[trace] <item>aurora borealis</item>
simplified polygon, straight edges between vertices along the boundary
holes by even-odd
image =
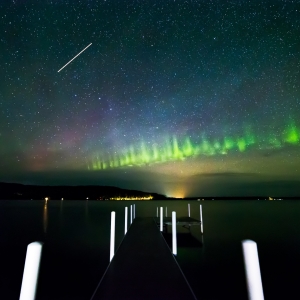
[[[2,17],[0,47],[1,72],[0,91],[0,181],[36,184],[90,184],[109,185],[164,194],[177,197],[192,196],[244,196],[255,195],[292,196],[300,194],[300,9],[299,1],[116,1],[15,1],[0,3]],[[91,46],[58,73],[60,68],[92,42]]]
[[[253,134],[249,128],[245,130],[244,136],[234,138],[225,136],[221,141],[217,138],[210,140],[202,137],[200,144],[193,145],[189,137],[185,137],[184,141],[180,145],[176,137],[167,138],[163,145],[152,144],[150,149],[146,147],[145,142],[141,142],[139,147],[132,146],[127,149],[119,151],[119,153],[112,156],[108,153],[107,155],[108,159],[106,159],[100,154],[95,156],[88,165],[88,170],[103,170],[109,168],[116,168],[126,166],[139,166],[154,163],[162,163],[168,161],[174,161],[183,160],[195,156],[200,156],[221,155],[226,155],[232,150],[243,152],[252,146],[258,150],[269,149],[277,149],[284,148],[287,144],[296,145],[300,142],[300,128],[296,127],[294,122],[291,122],[282,134],[275,134],[270,133],[266,138],[262,137],[258,137]]]

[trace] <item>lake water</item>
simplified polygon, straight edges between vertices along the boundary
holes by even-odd
[[[191,203],[191,217],[199,219],[199,205],[202,204],[204,225],[203,246],[199,226],[192,227],[190,237],[185,228],[179,228],[178,261],[198,299],[207,300],[231,299],[242,300],[247,298],[241,243],[242,239],[251,239],[257,241],[265,299],[294,299],[298,292],[298,284],[300,277],[300,201],[148,201],[141,202],[109,201],[48,201],[47,205],[42,201],[0,201],[0,208],[0,266],[0,299],[18,299],[21,285],[27,245],[35,240],[44,242],[37,296],[36,300],[65,300],[72,299],[89,300],[109,262],[110,214],[112,210],[116,211],[116,247],[120,244],[123,237],[124,225],[124,207],[136,203],[136,217],[156,216],[156,206],[168,207],[169,217],[172,210],[176,211],[178,216],[187,216],[187,203]]]

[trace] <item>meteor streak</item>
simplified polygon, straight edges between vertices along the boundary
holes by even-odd
[[[70,63],[84,51],[91,45],[93,44],[91,43],[86,47],[73,58],[66,64],[60,69],[57,71],[59,72],[64,68]]]

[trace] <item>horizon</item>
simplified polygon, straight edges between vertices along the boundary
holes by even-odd
[[[0,181],[36,185],[98,185],[153,192],[175,198],[233,196],[249,197],[259,195],[295,197],[300,195],[300,53],[299,49],[300,19],[297,3],[277,1],[265,2],[250,2],[164,1],[90,1],[83,6],[79,3],[39,1],[35,0],[29,3],[18,1],[2,4],[3,18],[3,31],[0,61],[2,65],[0,91]]]
[[[249,196],[242,196],[238,195],[234,196],[227,196],[222,195],[216,196],[212,195],[208,196],[198,195],[183,197],[179,197],[169,196],[151,191],[140,190],[134,189],[127,189],[121,188],[117,186],[105,185],[93,185],[89,184],[83,185],[77,184],[79,185],[65,185],[59,184],[55,185],[35,184],[34,185],[30,184],[26,184],[10,182],[0,182],[0,185],[20,185],[26,187],[33,187],[58,188],[62,187],[63,188],[71,188],[75,187],[88,188],[88,187],[93,188],[109,188],[124,191],[133,192],[133,194],[127,196],[134,196],[134,192],[146,194],[150,196],[156,195],[160,196],[165,197],[164,200],[168,199],[185,200],[183,199],[205,200],[209,199],[216,200],[224,199],[228,200],[235,199],[233,200],[240,199],[249,199],[266,200],[282,200],[291,198],[296,199],[300,198],[299,194],[295,196],[277,195],[271,195],[257,194]],[[48,194],[49,191],[45,191],[45,195],[48,195],[47,199],[49,200],[53,199],[54,200],[67,200],[64,196],[63,198],[64,192],[56,199],[51,198]],[[101,199],[96,199],[89,197],[88,200],[100,200]],[[81,200],[87,200],[85,197]],[[111,198],[110,198],[110,200],[116,200]],[[42,198],[41,201],[46,199]],[[158,199],[152,199],[155,200],[160,200]],[[17,192],[21,192],[20,190]],[[69,200],[73,199],[68,199]]]

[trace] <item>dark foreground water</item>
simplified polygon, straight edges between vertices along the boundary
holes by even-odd
[[[116,202],[110,201],[101,202],[89,201],[51,201],[45,206],[43,201],[0,201],[0,299],[18,299],[20,291],[27,244],[36,241],[44,242],[37,296],[37,300],[63,300],[73,299],[89,300],[109,262],[110,211],[116,211],[116,246],[122,241],[124,226],[124,207],[136,203],[136,216],[156,216],[156,206],[168,207],[168,212],[175,210],[178,216],[187,216],[187,201]],[[293,299],[298,296],[300,275],[300,201],[200,201],[191,201],[191,217],[199,218],[199,204],[203,206],[204,229],[203,246],[199,226],[192,228],[191,236],[187,235],[187,230],[179,227],[178,261],[199,300],[218,299],[242,300],[247,298],[241,243],[242,239],[252,239],[257,242],[260,262],[265,299]]]

